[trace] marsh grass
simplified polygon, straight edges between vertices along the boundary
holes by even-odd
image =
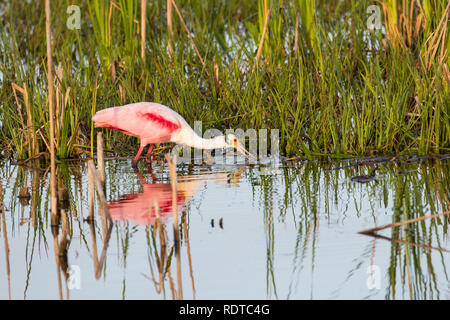
[[[280,128],[282,153],[287,156],[298,155],[303,157],[365,155],[376,154],[450,152],[449,46],[448,25],[450,6],[438,0],[411,1],[380,0],[379,5],[383,14],[383,29],[371,32],[367,27],[367,8],[372,2],[342,2],[261,0],[257,1],[173,1],[170,16],[166,13],[168,1],[146,1],[146,40],[143,60],[141,37],[141,3],[137,0],[108,0],[80,2],[81,30],[68,30],[66,9],[72,0],[51,2],[56,116],[55,146],[57,159],[80,157],[84,154],[93,156],[95,135],[91,119],[96,110],[139,101],[153,101],[168,105],[183,115],[190,124],[199,120],[203,121],[203,128]],[[2,128],[0,136],[4,156],[18,160],[48,156],[50,141],[45,38],[42,0],[32,6],[26,2],[13,0],[2,6],[0,26],[0,119]],[[105,151],[123,155],[134,153],[135,138],[112,132],[104,131]],[[264,36],[265,19],[270,10],[270,16]],[[261,39],[262,47],[259,58],[255,60]]]

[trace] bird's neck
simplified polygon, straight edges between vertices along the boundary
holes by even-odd
[[[173,142],[186,145],[194,148],[203,149],[216,149],[225,147],[225,136],[220,136],[209,139],[205,139],[196,134],[192,129],[188,131],[184,131],[179,132],[179,136]]]
[[[219,136],[209,139],[205,139],[195,134],[193,141],[194,143],[190,146],[192,147],[200,149],[213,149],[224,148],[225,142],[224,136]]]

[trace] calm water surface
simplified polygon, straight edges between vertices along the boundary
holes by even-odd
[[[405,159],[394,162],[379,162],[376,181],[363,184],[349,180],[352,176],[371,173],[373,163],[355,166],[356,160],[329,162],[295,162],[276,168],[243,165],[179,166],[176,199],[178,218],[174,227],[172,192],[167,165],[164,161],[153,162],[153,175],[142,162],[138,173],[132,169],[129,160],[106,160],[106,192],[113,223],[103,220],[96,200],[94,211],[95,224],[84,221],[89,215],[89,193],[86,163],[65,162],[58,167],[61,223],[58,228],[52,230],[48,184],[49,175],[46,169],[21,167],[4,163],[0,165],[1,199],[3,206],[0,223],[0,299],[170,299],[177,298],[194,299],[450,299],[449,267],[450,263],[449,217],[440,217],[380,231],[378,238],[357,233],[373,227],[450,210],[450,159]],[[159,208],[159,221],[153,208],[156,204]]]

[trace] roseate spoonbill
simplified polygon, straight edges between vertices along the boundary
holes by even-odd
[[[121,132],[140,139],[140,147],[136,156],[133,161],[133,167],[135,167],[145,146],[150,145],[147,155],[147,161],[150,162],[154,143],[160,143],[171,142],[196,148],[202,149],[233,148],[237,150],[247,157],[252,156],[240,143],[234,134],[230,134],[223,136],[218,136],[211,139],[204,139],[197,135],[181,115],[168,107],[157,103],[145,102],[140,102],[117,107],[108,108],[97,112],[92,118],[95,123],[95,127],[102,127]]]

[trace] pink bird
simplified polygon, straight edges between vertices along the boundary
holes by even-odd
[[[134,168],[135,167],[146,145],[150,145],[147,154],[147,161],[151,162],[151,154],[155,143],[162,143],[171,142],[196,148],[203,149],[230,148],[234,148],[247,157],[251,155],[239,142],[235,135],[231,134],[224,136],[218,136],[211,139],[204,139],[196,134],[183,117],[173,110],[166,106],[156,103],[142,102],[116,107],[108,108],[97,112],[92,119],[95,123],[95,127],[102,127],[121,132],[140,139],[140,147],[137,154],[132,163]]]

